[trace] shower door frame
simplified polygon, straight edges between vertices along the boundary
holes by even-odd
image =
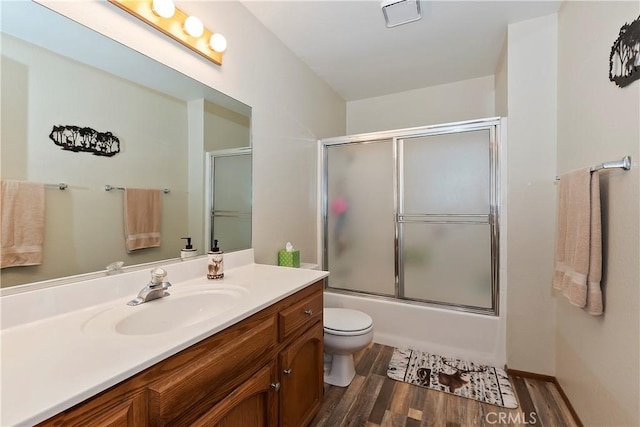
[[[501,210],[500,196],[501,192],[500,184],[501,178],[500,156],[501,117],[490,118],[370,133],[330,138],[320,140],[321,153],[320,157],[321,185],[320,197],[321,217],[322,267],[326,270],[328,266],[328,150],[329,146],[373,143],[392,140],[393,148],[393,181],[394,263],[394,296],[390,296],[358,290],[359,291],[330,287],[328,279],[325,279],[325,289],[336,293],[368,297],[419,305],[429,306],[471,313],[499,316],[500,286],[500,237],[499,233]],[[438,301],[406,298],[402,296],[403,288],[401,267],[404,263],[401,244],[403,219],[399,211],[402,201],[400,190],[403,172],[399,150],[400,140],[412,138],[469,132],[489,130],[489,212],[487,220],[491,236],[491,307],[481,307]],[[437,215],[443,217],[448,215]],[[463,215],[469,217],[474,215]]]

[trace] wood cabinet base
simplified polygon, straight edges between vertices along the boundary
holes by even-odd
[[[166,426],[177,425],[204,426],[284,426],[297,427],[308,425],[320,408],[323,396],[323,358],[322,283],[317,282],[285,299],[149,368],[113,387],[43,422],[41,426]]]

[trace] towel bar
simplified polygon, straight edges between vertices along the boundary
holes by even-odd
[[[622,158],[621,160],[602,163],[590,168],[590,171],[593,172],[605,169],[609,169],[620,168],[624,170],[631,170],[631,157],[627,155]],[[560,180],[560,176],[556,176],[556,181]]]
[[[107,183],[104,187],[105,191],[117,190],[121,190],[123,191],[126,189],[123,187],[115,187],[108,184]],[[170,193],[170,190],[166,188],[161,190],[164,194],[166,194]]]

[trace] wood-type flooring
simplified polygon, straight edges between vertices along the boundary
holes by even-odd
[[[554,383],[547,381],[510,376],[520,406],[516,409],[507,409],[390,379],[385,375],[394,348],[373,343],[354,355],[357,375],[348,387],[336,387],[325,384],[324,404],[312,423],[312,427],[324,427],[361,426],[365,427],[388,426],[408,427],[429,426],[457,427],[474,426],[529,426],[556,427],[577,425]]]

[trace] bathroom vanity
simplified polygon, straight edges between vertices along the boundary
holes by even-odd
[[[188,278],[207,261],[200,259],[166,266],[170,280],[176,277],[166,301],[150,301],[132,310],[148,306],[149,313],[161,313],[162,302],[168,307],[178,307],[185,301],[194,306],[187,322],[181,313],[174,316],[178,325],[167,322],[164,331],[155,320],[145,327],[145,321],[153,318],[135,311],[135,322],[128,324],[131,314],[122,315],[126,297],[3,330],[2,426],[16,424],[118,426],[202,425],[303,426],[309,423],[321,406],[323,391],[323,372],[322,279],[329,273],[252,264],[227,269],[224,280],[214,286],[198,277]],[[202,317],[198,304],[206,304],[208,295],[222,299],[226,307],[212,317]],[[128,283],[134,279],[123,274],[118,281]],[[148,271],[130,274],[137,277],[148,276]],[[58,340],[42,334],[54,333],[57,329]],[[237,290],[241,297],[226,300]],[[77,331],[70,326],[79,322]]]

